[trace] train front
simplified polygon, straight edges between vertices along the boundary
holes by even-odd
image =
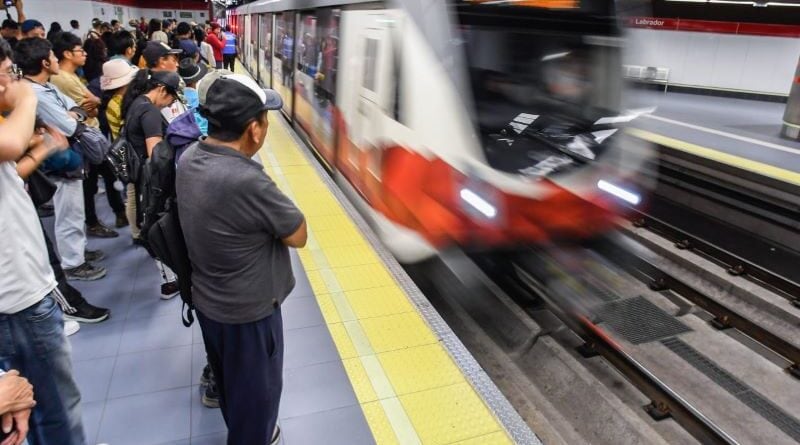
[[[623,82],[621,72],[622,37],[613,11],[613,2],[580,3],[576,0],[540,1],[525,2],[460,2],[455,9],[457,45],[462,47],[465,97],[483,153],[461,167],[464,174],[458,187],[458,197],[469,227],[461,244],[475,248],[491,248],[529,243],[547,243],[560,240],[584,240],[610,231],[626,208],[639,205],[647,191],[632,181],[643,164],[652,154],[651,149],[625,135],[624,126],[638,116],[637,111],[621,110]]]

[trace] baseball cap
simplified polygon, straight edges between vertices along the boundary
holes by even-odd
[[[209,88],[214,81],[221,77],[226,75],[230,75],[234,74],[232,71],[224,69],[218,69],[212,71],[208,73],[198,82],[197,88],[199,99],[199,104],[203,106],[206,102],[207,93]]]
[[[181,54],[183,50],[181,49],[174,49],[162,42],[150,41],[147,44],[142,54],[148,66],[152,67],[158,64],[159,59],[170,54]]]
[[[40,22],[36,20],[32,19],[27,19],[22,23],[21,28],[22,33],[26,33],[38,27],[44,28],[44,25]]]
[[[198,47],[195,41],[191,39],[183,39],[179,41],[179,46],[183,53],[183,57],[194,57],[199,51]]]
[[[248,122],[255,118],[263,111],[280,109],[283,103],[279,94],[275,90],[261,88],[252,78],[241,74],[228,74],[217,77],[207,88],[205,96],[205,103],[201,105],[202,115],[208,119],[210,125],[220,128],[242,130]]]
[[[176,95],[180,87],[181,78],[177,73],[170,71],[152,71],[150,74],[150,79],[166,87],[172,93]]]

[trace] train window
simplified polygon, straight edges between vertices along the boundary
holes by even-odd
[[[295,99],[296,103],[295,118],[311,137],[313,144],[327,160],[333,162],[334,129],[333,122],[337,65],[338,35],[340,9],[322,8],[312,12],[303,13],[300,19],[297,33],[298,37],[295,56],[297,60],[295,74]]]
[[[283,96],[284,102],[284,110],[291,115],[292,105],[292,96],[294,76],[295,32],[295,12],[287,12],[276,15],[274,45],[273,49],[275,57],[273,61],[273,85],[278,92]]]
[[[378,48],[379,40],[371,38],[366,38],[365,45],[364,70],[363,79],[363,87],[371,91],[376,92],[376,75]]]
[[[260,16],[259,44],[257,46],[257,50],[259,54],[259,64],[260,62],[259,74],[261,82],[267,87],[271,86],[272,44],[271,45],[272,31],[272,14],[267,13]]]

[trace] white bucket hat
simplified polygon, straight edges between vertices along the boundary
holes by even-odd
[[[101,87],[102,90],[113,90],[127,85],[132,81],[139,69],[138,67],[130,65],[129,62],[123,59],[114,59],[104,63],[102,67],[103,73],[100,79]]]

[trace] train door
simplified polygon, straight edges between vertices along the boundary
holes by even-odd
[[[272,43],[271,39],[272,33],[272,13],[260,15],[259,45],[257,45],[260,63],[259,64],[259,78],[263,85],[267,87],[271,87],[271,72],[272,50]]]
[[[244,65],[249,71],[251,68],[250,51],[251,47],[249,39],[250,33],[251,23],[249,15],[241,17],[243,18],[243,30],[242,37],[244,49],[243,54],[243,59]]]
[[[348,132],[349,141],[340,141],[341,156],[337,159],[340,168],[350,181],[365,194],[369,194],[364,188],[368,186],[370,176],[378,178],[380,174],[379,156],[378,152],[391,136],[386,134],[387,120],[391,120],[392,96],[391,91],[394,87],[392,73],[391,26],[395,26],[397,15],[392,11],[348,11],[343,21],[343,33],[348,33],[342,39],[346,47],[342,56],[347,74],[343,74],[340,79],[346,78],[348,82],[339,82],[339,94],[348,95],[342,101],[342,109]]]
[[[258,57],[259,21],[260,15],[252,14],[249,19],[250,25],[250,33],[248,34],[249,50],[248,58],[250,62],[249,66],[251,70],[251,73],[255,79],[259,78],[260,62]]]

